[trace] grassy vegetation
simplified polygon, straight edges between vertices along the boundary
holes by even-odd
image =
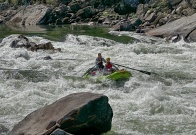
[[[157,1],[152,3],[150,6],[152,9],[156,9],[156,11],[163,11],[168,10],[168,0],[157,0]]]
[[[9,4],[12,5],[17,5],[18,4],[18,0],[0,0],[0,3],[4,3],[4,2]]]

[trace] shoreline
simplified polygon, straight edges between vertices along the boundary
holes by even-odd
[[[111,34],[107,27],[96,26],[82,25],[59,25],[57,26],[41,26],[41,29],[37,32],[28,28],[28,26],[26,26],[27,30],[23,31],[21,31],[18,29],[16,29],[16,30],[9,27],[5,26],[5,29],[7,29],[7,34],[3,35],[4,31],[0,32],[1,37],[2,39],[10,35],[11,34],[16,34],[18,31],[18,34],[22,34],[28,36],[34,36],[34,35],[42,37],[53,41],[57,41],[62,42],[66,39],[66,35],[71,34],[73,34],[79,36],[84,35],[96,37],[105,38],[104,40],[111,40],[117,42],[127,44],[127,43],[131,43],[135,40],[132,37],[125,35],[118,36],[118,35]],[[36,26],[37,29],[39,29],[39,26]],[[1,26],[0,24],[0,30],[2,25]],[[21,27],[23,27],[22,25]]]
[[[0,9],[2,10],[0,14],[0,23],[15,25],[26,27],[28,26],[33,27],[37,25],[44,26],[48,26],[52,25],[56,26],[67,25],[75,25],[79,26],[86,25],[90,26],[107,27],[114,31],[129,31],[137,33],[141,33],[147,36],[152,36],[164,38],[173,42],[177,42],[183,38],[186,42],[196,42],[196,24],[196,19],[194,19],[196,15],[196,7],[192,6],[190,3],[180,0],[177,3],[173,2],[158,3],[154,3],[150,1],[147,3],[137,3],[137,5],[131,6],[130,3],[123,3],[115,1],[114,3],[99,3],[93,4],[88,2],[82,1],[74,1],[70,0],[66,3],[57,3],[56,5],[52,6],[46,2],[41,4],[35,3],[31,3],[31,5],[26,5],[9,7],[9,5],[5,3],[1,3]],[[183,24],[183,26],[178,28],[174,25],[178,23]],[[185,31],[181,29],[187,27],[189,28]],[[185,20],[189,19],[191,23],[189,23]],[[167,7],[169,3],[172,7]],[[163,32],[166,28],[167,32],[163,33]],[[174,26],[177,29],[173,29]]]

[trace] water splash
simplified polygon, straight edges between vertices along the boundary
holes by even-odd
[[[14,49],[9,46],[16,36],[14,35],[4,38],[0,45],[0,65],[4,70],[0,70],[1,75],[0,78],[0,123],[9,128],[11,128],[29,113],[35,110],[53,102],[62,97],[75,92],[91,92],[104,94],[109,97],[109,101],[112,107],[114,112],[112,132],[107,134],[186,134],[194,134],[196,121],[195,117],[196,103],[195,96],[196,80],[195,82],[196,74],[196,47],[195,43],[188,44],[182,41],[175,43],[170,43],[158,38],[149,38],[140,35],[127,32],[110,32],[114,34],[133,36],[138,42],[125,44],[102,38],[87,36],[83,35],[79,36],[68,34],[63,42],[59,42],[51,41],[55,48],[62,48],[62,52],[54,53],[50,51],[38,50],[38,52],[31,52],[20,48]],[[127,66],[133,68],[157,73],[159,75],[147,75],[136,71],[132,71],[133,77],[126,81],[122,82],[115,82],[109,81],[98,83],[87,79],[83,79],[82,76],[88,68],[93,66],[98,52],[101,52],[104,57],[110,57],[112,62]],[[44,43],[50,41],[41,37],[34,36],[28,37],[30,41],[38,43]],[[29,60],[22,57],[15,57],[23,53],[29,56]],[[47,60],[41,59],[46,56],[51,56],[54,60]]]

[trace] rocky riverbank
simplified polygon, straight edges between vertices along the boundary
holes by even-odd
[[[136,1],[130,0],[109,0],[105,1],[87,0],[63,0],[53,3],[49,3],[48,1],[38,2],[30,2],[22,3],[21,2],[22,6],[5,3],[1,3],[0,7],[1,11],[0,19],[0,23],[6,23],[14,25],[20,25],[24,26],[33,25],[60,25],[64,24],[95,25],[106,25],[111,27],[111,30],[118,31],[134,31],[138,33],[147,33],[147,35],[162,37],[169,39],[176,36],[175,40],[172,40],[175,42],[183,38],[188,42],[195,42],[196,38],[196,25],[195,27],[196,21],[195,17],[196,9],[196,2],[193,0],[140,0]],[[173,25],[166,25],[167,29],[172,29],[169,33],[167,30],[167,34],[161,34],[157,29],[156,32],[160,34],[151,34],[154,32],[149,32],[150,30],[158,28],[166,24],[170,23],[175,21],[179,22],[184,25],[181,26],[189,29],[181,32],[181,28],[173,30]],[[186,20],[191,19],[190,23]],[[189,15],[190,17],[186,19]]]

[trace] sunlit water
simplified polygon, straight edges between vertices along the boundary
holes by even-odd
[[[126,32],[122,33],[114,32],[110,33],[115,34],[128,35],[137,38],[140,42],[125,44],[119,43],[111,40],[83,35],[77,36],[70,34],[66,36],[64,42],[51,41],[55,48],[61,48],[63,52],[58,52],[54,53],[51,51],[38,50],[38,52],[32,52],[22,48],[10,48],[10,43],[17,37],[14,35],[4,38],[0,45],[0,69],[0,74],[0,124],[5,126],[10,129],[27,115],[33,111],[46,105],[50,104],[56,100],[72,93],[81,92],[87,92],[100,93],[109,97],[109,102],[113,110],[114,114],[112,122],[112,128],[110,134],[130,135],[149,134],[196,134],[196,43],[186,43],[183,41],[176,43],[168,43],[161,39],[157,39],[149,38]],[[105,81],[101,83],[86,79],[81,78],[87,69],[94,66],[95,59],[98,52],[102,53],[103,57],[110,57],[112,62],[136,69],[157,73],[157,74],[148,75],[134,70],[130,70],[133,75],[128,81],[120,82]],[[31,36],[30,41],[38,43],[45,43],[50,41],[41,37]],[[42,60],[46,56],[51,56],[54,60]],[[22,57],[18,57],[20,54],[31,59],[27,60]]]

